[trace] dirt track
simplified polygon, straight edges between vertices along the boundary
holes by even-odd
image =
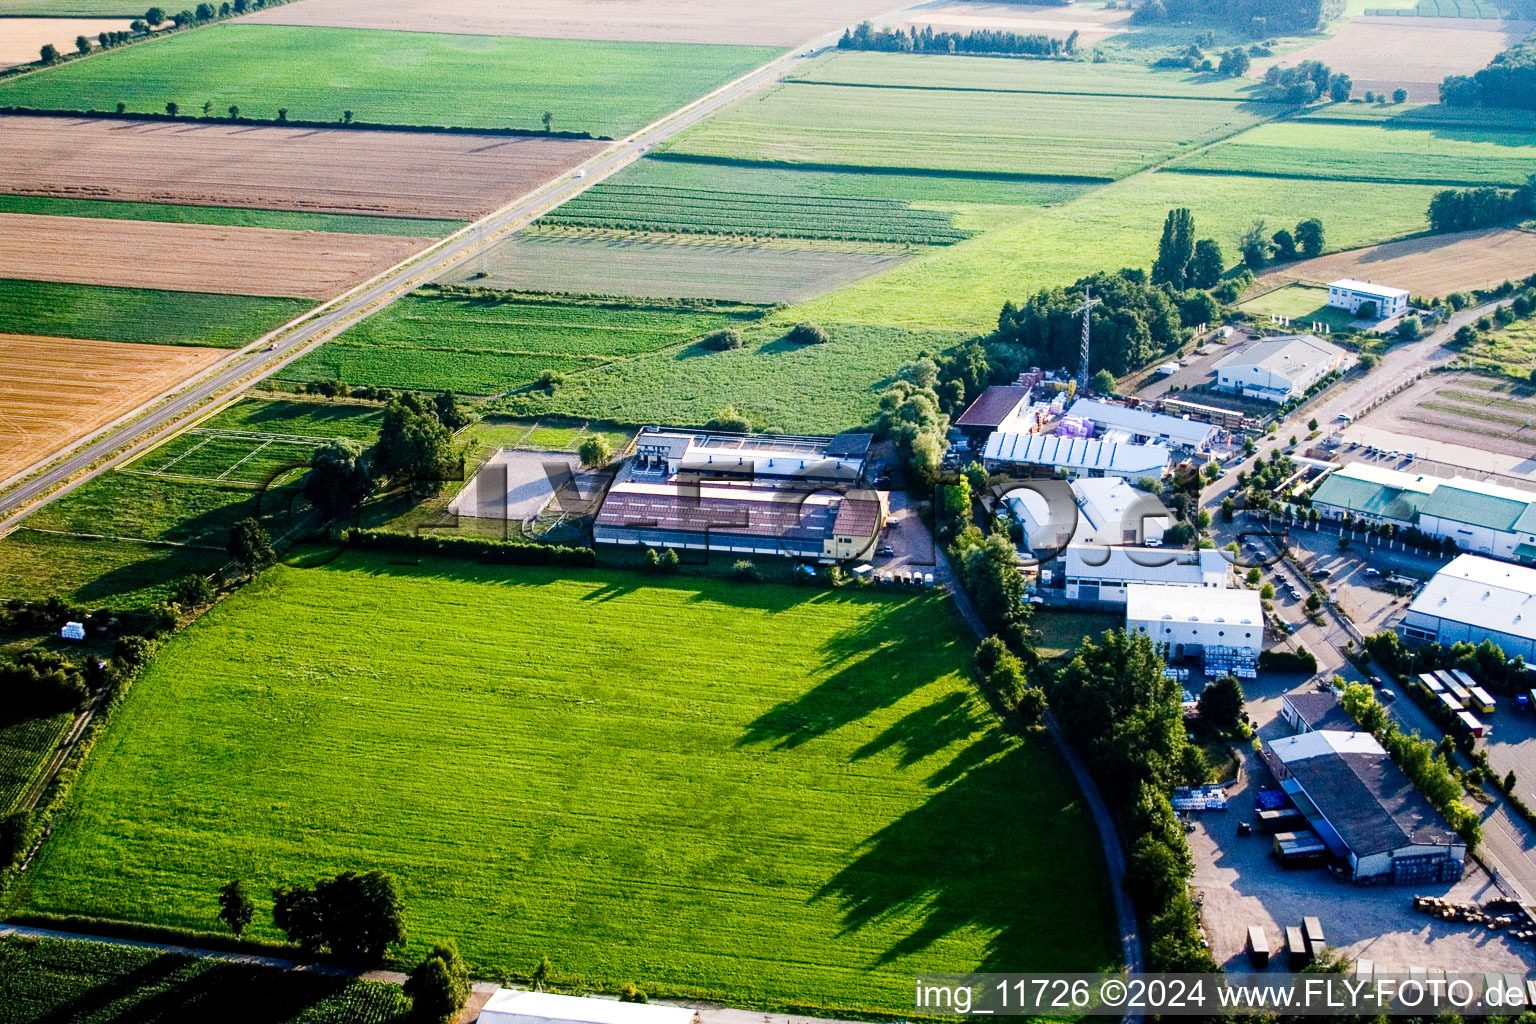
[[[1355,96],[1362,96],[1367,89],[1390,92],[1400,86],[1407,89],[1412,102],[1438,102],[1438,84],[1449,74],[1470,74],[1484,67],[1494,55],[1529,36],[1536,22],[1437,18],[1397,17],[1361,17],[1345,25],[1338,33],[1323,42],[1289,53],[1275,61],[1256,61],[1249,76],[1262,78],[1268,64],[1292,65],[1304,60],[1318,60],[1352,76]]]
[[[22,279],[249,295],[329,298],[391,266],[431,243],[425,239],[399,237],[0,213],[0,276]]]
[[[604,143],[540,138],[409,133],[25,117],[0,117],[0,192],[135,201],[471,220],[527,192],[601,150]]]
[[[558,4],[527,0],[339,0],[308,0],[259,11],[240,20],[253,23],[444,32],[448,33],[605,40],[775,45],[791,46],[882,13],[896,6],[888,0],[767,0],[755,3],[721,0],[568,0]]]
[[[4,479],[45,454],[102,427],[149,398],[229,354],[226,350],[0,334],[0,479]]]
[[[1440,296],[1453,292],[1496,285],[1508,279],[1521,279],[1536,271],[1536,233],[1512,229],[1484,229],[1473,231],[1428,236],[1337,253],[1276,268],[1259,279],[1266,290],[1279,280],[1293,280],[1322,285],[1343,278],[1354,278],[1404,288],[1417,295]]]

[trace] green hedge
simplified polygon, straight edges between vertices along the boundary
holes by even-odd
[[[556,565],[582,567],[592,567],[597,564],[595,551],[590,548],[535,544],[521,542],[448,536],[423,535],[386,529],[361,529],[349,532],[348,539],[351,545],[367,550],[391,551],[415,555],[435,555],[473,559],[500,564],[523,565]]]

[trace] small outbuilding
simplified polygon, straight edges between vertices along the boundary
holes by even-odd
[[[77,640],[84,640],[86,636],[85,628],[83,623],[70,621],[64,624],[59,633],[60,639]]]
[[[622,1002],[618,1000],[568,996],[550,993],[512,990],[503,988],[493,993],[480,1012],[479,1024],[693,1024],[697,1013],[689,1008]]]

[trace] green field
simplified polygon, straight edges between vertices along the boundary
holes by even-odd
[[[1267,326],[1267,316],[1274,315],[1292,318],[1292,327],[1300,331],[1312,331],[1313,322],[1326,324],[1337,330],[1349,329],[1356,317],[1346,311],[1327,304],[1328,288],[1294,284],[1280,287],[1241,303],[1239,309],[1256,317],[1259,326]]]
[[[131,1024],[217,1021],[221,1024],[392,1024],[403,1019],[410,1002],[397,985],[309,971],[299,972],[171,954],[154,950],[69,940],[0,938],[0,1024],[37,1024],[67,1021],[71,1024]]]
[[[966,242],[931,251],[906,265],[784,312],[779,322],[804,319],[940,330],[990,331],[1004,300],[1021,300],[1038,288],[1069,283],[1094,272],[1121,267],[1149,267],[1153,259],[1168,209],[1181,206],[1193,210],[1198,237],[1213,236],[1222,244],[1230,264],[1236,261],[1236,238],[1255,217],[1264,217],[1272,230],[1315,216],[1324,220],[1329,251],[1377,243],[1425,230],[1432,186],[1253,178],[1239,176],[1148,173],[1100,188],[1072,203],[1037,212]]]
[[[1296,113],[1293,117],[1297,122],[1355,124],[1366,123],[1413,127],[1434,127],[1455,126],[1486,130],[1514,129],[1523,131],[1536,130],[1536,112],[1511,108],[1458,107],[1435,104],[1368,104],[1351,102],[1346,104],[1327,104]]]
[[[41,775],[58,742],[70,725],[73,716],[67,713],[37,718],[16,718],[4,711],[0,711],[0,819],[12,812],[25,793]],[[4,994],[4,983],[0,980],[0,997]],[[0,1022],[5,1019],[0,1009]]]
[[[1177,155],[1190,146],[1208,143],[1239,131],[1284,109],[1268,104],[1075,94],[1015,94],[991,91],[815,85],[790,81],[747,101],[666,143],[663,152],[707,157],[718,160],[807,165],[821,170],[889,168],[925,173],[1108,181]]]
[[[431,238],[446,236],[464,225],[463,221],[285,211],[224,207],[194,206],[49,197],[0,195],[0,213],[17,213],[177,223],[191,223],[231,226]]]
[[[54,596],[94,609],[128,610],[149,607],[169,598],[174,583],[192,572],[210,574],[228,561],[224,551],[110,540],[97,540],[35,532],[24,528],[0,540],[0,599],[39,600]]]
[[[0,15],[15,16],[63,17],[68,16],[91,17],[112,17],[141,18],[148,6],[138,4],[135,0],[0,0]]]
[[[898,265],[914,253],[909,247],[888,244],[789,239],[719,239],[694,235],[574,228],[521,231],[496,245],[445,281],[518,291],[623,296],[647,299],[712,299],[767,304],[800,301]]]
[[[243,346],[316,306],[313,300],[245,296],[0,279],[0,332],[96,340],[191,345],[231,348]]]
[[[737,1005],[898,1014],[910,1010],[913,971],[1098,969],[1116,961],[1118,948],[1096,836],[1066,771],[1043,733],[1023,741],[1004,732],[960,672],[972,644],[942,596],[866,594],[593,571],[572,573],[348,555],[324,569],[275,568],[176,637],[134,687],[100,741],[40,857],[12,892],[20,910],[104,915],[182,927],[210,927],[218,885],[240,875],[252,890],[350,868],[382,868],[397,877],[406,905],[409,962],[435,940],[454,935],[478,976],[525,972],[547,955],[562,985],[613,990],[631,981],[656,994],[692,995]],[[264,906],[248,935],[276,937]]]
[[[788,323],[754,324],[742,328],[744,348],[725,352],[705,352],[698,346],[658,352],[591,370],[567,381],[551,395],[533,391],[512,396],[498,404],[504,411],[525,416],[562,415],[640,425],[654,423],[701,425],[732,404],[759,430],[790,433],[832,433],[857,427],[874,418],[880,394],[919,353],[943,350],[964,339],[959,333],[846,324],[822,320],[832,339],[825,344],[798,347],[782,340]]]
[[[1177,168],[1253,175],[1364,181],[1458,185],[1521,184],[1536,171],[1536,132],[1488,131],[1465,128],[1409,128],[1392,126],[1309,123],[1268,123],[1179,162]]]
[[[836,51],[809,63],[789,78],[794,81],[895,88],[984,91],[1233,100],[1252,98],[1259,85],[1252,80],[1196,74],[1181,70],[1154,70],[1143,64],[1097,64],[1079,61],[1054,61],[962,56],[895,54],[880,52]]]
[[[750,307],[730,306],[693,309],[530,296],[504,301],[438,295],[427,291],[406,296],[280,372],[281,380],[298,381],[338,378],[350,384],[453,390],[471,394],[496,394],[528,386],[546,369],[572,374],[633,356],[676,346],[757,312]]]
[[[274,117],[285,107],[291,120],[335,121],[346,108],[362,122],[433,126],[540,129],[543,112],[551,112],[555,130],[618,136],[633,131],[779,54],[779,50],[761,47],[609,42],[238,24],[221,24],[110,52],[0,84],[0,104],[49,109],[111,109],[119,101],[135,112],[162,111],[169,100],[191,112],[210,100],[217,111],[237,104],[248,117]]]

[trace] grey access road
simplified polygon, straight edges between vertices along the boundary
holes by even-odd
[[[217,396],[232,401],[241,391],[293,361],[405,293],[440,276],[495,241],[523,227],[628,165],[658,144],[745,97],[782,79],[803,62],[835,44],[840,32],[833,32],[792,50],[619,141],[554,182],[520,198],[238,352],[211,369],[159,395],[97,433],[75,444],[69,458],[39,473],[58,452],[0,484],[14,484],[0,494],[0,537],[14,528],[27,513],[132,457],[164,436],[168,430],[216,407],[211,403]]]

